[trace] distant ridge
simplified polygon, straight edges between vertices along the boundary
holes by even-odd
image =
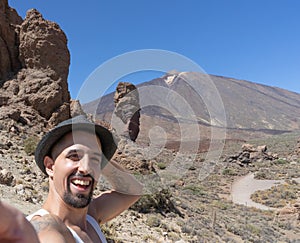
[[[291,131],[300,129],[300,94],[282,89],[252,82],[219,76],[213,75],[209,75],[193,72],[187,72],[179,73],[171,72],[159,78],[137,85],[137,87],[143,87],[153,85],[169,88],[184,99],[192,108],[197,118],[197,122],[207,125],[222,126],[222,124],[214,123],[212,118],[202,97],[206,95],[206,99],[214,105],[215,93],[206,85],[209,82],[214,84],[222,100],[226,116],[226,122],[225,127],[230,129],[263,130]],[[82,105],[85,112],[96,114],[99,117],[108,121],[114,108],[113,99],[113,92],[89,103]],[[177,119],[169,112],[159,107],[144,107],[141,114],[151,117],[156,117],[173,121]],[[201,88],[196,92],[188,83],[198,84]],[[219,110],[219,107],[214,108]]]

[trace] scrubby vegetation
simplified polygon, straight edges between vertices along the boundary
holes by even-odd
[[[300,196],[300,183],[298,183],[294,180],[289,180],[282,184],[274,186],[270,189],[262,191],[258,191],[251,195],[251,199],[256,202],[272,207],[278,208],[286,206],[288,204],[292,204],[296,202],[296,201]]]
[[[25,151],[27,155],[33,155],[35,151],[37,145],[39,141],[39,138],[35,136],[31,136],[26,139],[25,138],[24,145],[24,151]]]

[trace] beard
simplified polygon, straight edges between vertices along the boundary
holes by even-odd
[[[83,208],[87,207],[90,203],[92,199],[93,195],[93,189],[92,189],[88,195],[86,195],[78,193],[74,195],[71,191],[70,186],[70,178],[72,175],[68,177],[68,181],[67,190],[64,194],[63,197],[64,202],[69,205],[75,208]],[[94,179],[90,176],[88,176],[92,178],[92,183],[91,188],[95,188],[94,187]],[[80,175],[76,175],[76,176],[83,177],[88,177],[86,176]]]

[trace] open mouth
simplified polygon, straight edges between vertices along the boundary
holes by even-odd
[[[92,182],[91,180],[78,178],[74,178],[72,179],[71,180],[71,184],[77,188],[77,189],[81,190],[85,190],[89,188]]]

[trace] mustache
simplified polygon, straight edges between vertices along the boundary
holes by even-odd
[[[93,182],[95,181],[94,177],[90,174],[85,174],[87,175],[77,172],[72,173],[69,177],[70,180],[72,177],[85,178],[91,178]]]

